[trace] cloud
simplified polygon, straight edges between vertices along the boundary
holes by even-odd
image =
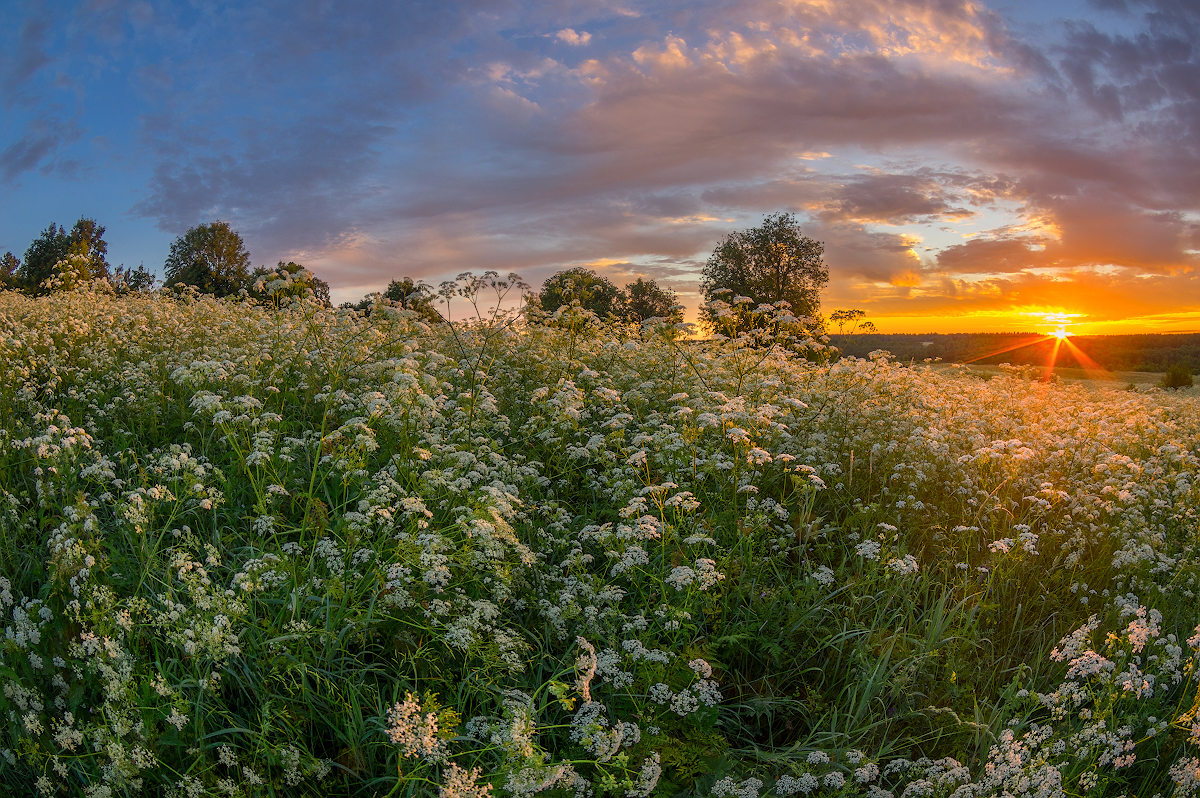
[[[362,113],[305,118],[292,125],[249,125],[237,135],[238,148],[213,151],[202,157],[194,153],[183,161],[165,160],[159,163],[150,183],[151,195],[133,208],[135,213],[157,219],[163,228],[180,232],[199,222],[221,217],[254,234],[258,241],[270,249],[286,248],[310,250],[333,245],[356,232],[355,218],[363,196],[359,182],[367,176],[376,162],[370,148],[389,134],[389,127],[376,123]]]
[[[570,45],[577,46],[587,45],[591,38],[591,34],[587,32],[577,32],[571,28],[565,28],[557,32],[556,38]]]
[[[911,237],[901,234],[885,232],[872,232],[857,224],[829,226],[809,226],[804,232],[825,244],[824,260],[830,266],[831,278],[858,283],[887,284],[910,288],[917,284],[923,268],[921,260],[913,249],[915,242]]]
[[[1190,107],[1200,96],[1195,75],[1197,37],[1200,33],[1200,8],[1194,4],[1173,2],[1169,0],[1149,0],[1118,6],[1127,13],[1144,9],[1143,26],[1132,36],[1102,32],[1090,20],[1069,21],[1065,41],[1061,48],[1061,68],[1076,93],[1092,110],[1105,119],[1119,121],[1128,115],[1157,110],[1174,119],[1179,128],[1174,134],[1195,132],[1200,113]]]
[[[317,0],[249,6],[89,4],[64,13],[62,42],[35,13],[24,21],[2,73],[7,97],[56,69],[71,85],[51,88],[3,132],[0,177],[9,182],[37,170],[96,169],[97,151],[83,150],[71,125],[107,136],[106,158],[144,176],[135,212],[175,235],[203,220],[229,219],[244,233],[257,262],[303,258],[341,290],[379,287],[402,273],[436,280],[468,268],[522,271],[531,282],[571,265],[594,264],[611,276],[660,275],[685,292],[720,236],[781,210],[797,212],[805,232],[825,242],[832,300],[892,308],[1001,308],[1079,286],[1080,302],[1116,302],[1121,290],[1143,298],[1149,285],[1187,297],[1200,241],[1200,11],[1172,0],[1118,3],[1025,39],[985,5],[967,0],[846,0],[836,3],[745,0],[703,4],[672,0],[622,10],[599,0],[398,4],[377,0],[336,8]]]
[[[72,159],[56,161],[55,156],[67,145],[79,139],[83,133],[73,122],[65,122],[51,115],[43,115],[34,119],[26,125],[27,132],[23,136],[0,151],[0,182],[12,184],[24,173],[40,168],[43,173],[48,174],[65,171],[72,174],[79,171],[79,165]]]
[[[52,20],[49,15],[36,13],[27,19],[21,27],[17,45],[14,52],[0,61],[0,84],[3,88],[8,107],[12,107],[18,89],[44,67],[51,63],[53,59],[46,52],[47,33],[52,29]]]
[[[1101,206],[1077,199],[1098,184],[1120,191],[1154,182],[1142,169],[1114,165],[1111,144],[1080,145],[1057,119],[1062,111],[1038,96],[1036,76],[1013,73],[1011,44],[988,13],[965,3],[899,5],[859,2],[829,8],[803,4],[790,13],[773,4],[740,4],[692,21],[691,25],[622,50],[610,50],[572,77],[533,51],[512,52],[498,94],[481,94],[479,102],[445,118],[444,124],[490,131],[483,139],[462,137],[466,158],[445,153],[438,175],[415,174],[412,189],[382,190],[376,206],[353,181],[369,174],[351,154],[329,159],[332,173],[343,172],[342,190],[378,210],[433,221],[458,211],[495,214],[518,207],[532,218],[552,215],[548,203],[571,202],[586,231],[594,214],[605,219],[612,202],[663,218],[706,213],[730,181],[753,185],[765,196],[771,183],[791,192],[789,205],[813,212],[826,226],[842,223],[904,225],[965,220],[996,199],[1024,201],[1027,212],[1062,226],[1065,262],[1086,262],[1087,215]],[[780,185],[774,176],[795,152],[843,150],[849,145],[865,149],[939,147],[954,158],[975,163],[981,153],[1000,152],[987,166],[1006,170],[969,177],[920,165],[844,177],[826,172],[822,179],[795,178]],[[261,196],[265,208],[283,192],[310,192],[307,204],[323,204],[307,179],[287,178],[287,167],[308,147],[283,145],[259,157],[247,146],[234,162],[249,161],[255,180],[226,180],[206,161],[212,179],[196,181],[197,194],[220,195],[220,186]],[[377,164],[368,150],[387,146],[390,132],[374,137],[333,137],[336,148]],[[716,24],[759,12],[763,24],[737,31]],[[348,195],[349,213],[326,212],[331,229],[364,210]],[[165,205],[198,208],[179,191],[163,196]],[[581,231],[581,238],[625,252],[623,239],[598,241]],[[1103,218],[1118,220],[1121,202],[1108,202]],[[1124,220],[1136,218],[1139,203],[1126,201]],[[1001,273],[1012,268],[1011,262],[993,259]],[[502,147],[517,168],[505,168]],[[872,273],[897,274],[894,265]]]
[[[975,214],[971,210],[954,204],[960,201],[935,180],[928,177],[910,174],[873,173],[855,176],[846,181],[818,214],[821,219],[827,221],[841,220],[880,223],[892,225],[933,222],[946,219],[959,220],[969,218]]]
[[[1000,239],[975,239],[942,249],[937,257],[937,267],[945,274],[989,274],[994,275],[1021,272],[1041,266],[1049,261],[1044,244],[1039,240],[1027,238],[1004,238]]]
[[[995,18],[952,4],[948,18],[917,2],[877,23],[878,5],[860,2],[830,12],[804,5],[791,19],[773,4],[751,5],[773,19],[733,35],[703,19],[705,32],[679,30],[604,54],[576,68],[574,88],[560,75],[548,85],[543,72],[530,83],[506,71],[514,95],[550,111],[533,115],[484,116],[493,141],[526,167],[523,174],[470,175],[452,169],[421,189],[421,201],[405,207],[435,225],[459,207],[481,216],[520,212],[533,228],[539,219],[558,218],[551,205],[570,202],[572,228],[556,231],[564,246],[524,250],[530,269],[559,257],[567,264],[581,248],[613,257],[658,257],[681,248],[668,226],[674,218],[730,219],[724,226],[707,221],[698,237],[700,256],[726,231],[758,222],[757,214],[785,208],[813,217],[806,229],[823,237],[836,275],[915,292],[933,271],[1005,275],[1043,267],[1067,268],[1096,261],[1097,249],[1162,265],[1181,252],[1189,237],[1185,217],[1148,209],[1130,191],[1154,191],[1145,158],[1113,158],[1122,145],[1113,139],[1078,136],[1093,111],[1085,105],[1064,108],[1052,82],[1042,84],[1048,62],[997,30]],[[945,246],[924,264],[910,236],[873,233],[866,226],[962,223],[1000,205],[1018,214],[1011,233]],[[836,154],[847,149],[909,151],[907,162],[857,175],[839,174],[844,165],[813,164],[804,153]],[[614,207],[642,215],[642,227],[659,225],[654,235],[631,235],[635,225],[611,225]],[[939,148],[942,157],[967,165],[927,164],[920,149]],[[863,36],[878,48],[846,47],[846,34]],[[1192,189],[1179,184],[1165,205]],[[1169,244],[1143,246],[1149,235]],[[482,256],[513,262],[513,254]],[[1021,226],[1039,231],[1022,239]]]

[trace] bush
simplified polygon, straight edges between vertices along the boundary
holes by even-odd
[[[1169,366],[1162,381],[1162,387],[1175,390],[1182,388],[1189,388],[1193,386],[1193,377],[1190,369],[1185,364],[1175,364]]]

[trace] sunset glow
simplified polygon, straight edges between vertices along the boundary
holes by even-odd
[[[644,276],[676,290],[690,320],[698,318],[700,269],[721,237],[782,211],[795,213],[805,234],[822,242],[830,276],[820,306],[862,309],[881,333],[1063,331],[1073,335],[1200,331],[1200,118],[1196,116],[1200,7],[1193,3],[950,2],[646,2],[544,6],[526,2],[483,7],[441,2],[416,18],[401,4],[297,9],[169,1],[153,5],[68,3],[9,10],[0,31],[6,109],[0,132],[0,250],[20,258],[45,226],[90,216],[106,227],[110,262],[161,271],[171,241],[193,225],[222,218],[243,234],[254,263],[301,262],[331,284],[334,303],[359,298],[404,275],[436,284],[465,270],[517,272],[535,288],[557,271],[581,265],[621,286]]]

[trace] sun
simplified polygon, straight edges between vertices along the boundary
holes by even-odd
[[[1051,335],[1061,341],[1067,338],[1073,334],[1062,328],[1058,328],[1051,333]]]

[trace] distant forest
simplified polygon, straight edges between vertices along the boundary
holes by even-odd
[[[887,350],[898,361],[908,362],[936,358],[948,363],[1047,365],[1057,340],[1038,333],[888,334],[830,335],[831,341],[844,355],[865,358],[874,350]],[[1200,374],[1200,333],[1072,336],[1060,345],[1056,361],[1061,367],[1095,367],[1076,356],[1076,348],[1105,370],[1165,372],[1170,365],[1181,364]]]

